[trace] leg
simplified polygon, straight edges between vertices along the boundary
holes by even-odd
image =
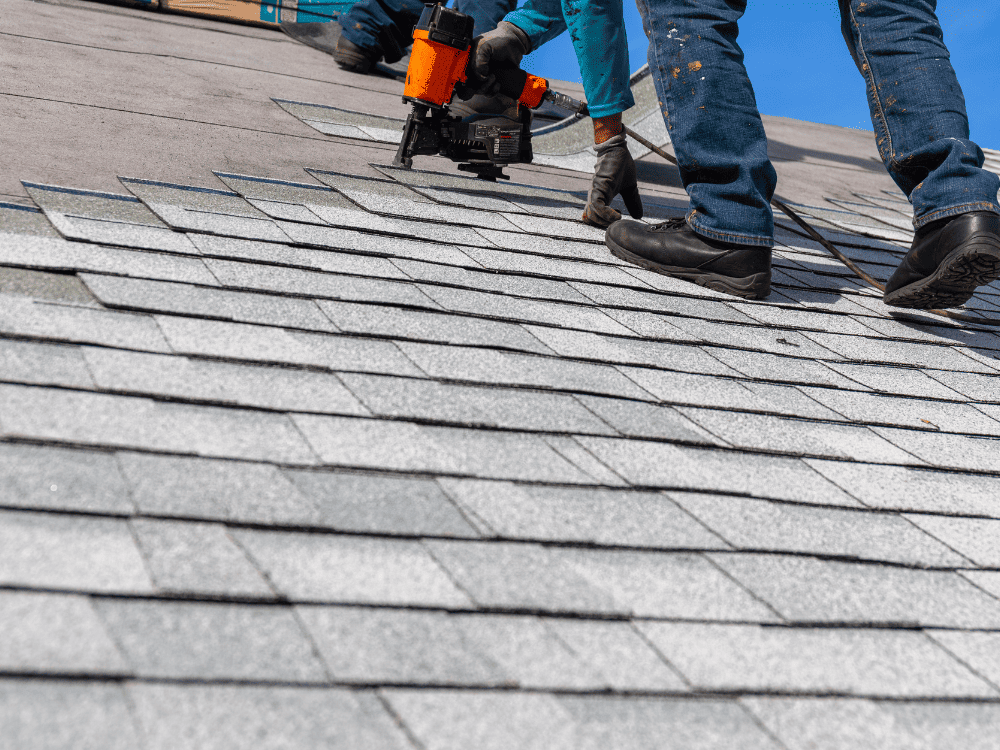
[[[474,34],[478,36],[497,27],[498,23],[510,12],[514,10],[517,4],[516,0],[455,0],[454,9],[473,17],[475,21]]]
[[[767,246],[773,245],[773,220],[770,205],[777,177],[767,155],[766,138],[738,40],[738,20],[746,9],[746,0],[636,0],[649,41],[648,59],[666,124],[678,159],[682,180],[691,200],[688,222],[695,231],[713,239],[746,245]]]
[[[412,31],[424,7],[422,0],[361,0],[337,20],[344,29],[341,38],[362,51],[375,62],[382,57],[389,63],[395,62],[402,58],[412,41]]]
[[[690,206],[686,220],[669,221],[655,227],[622,220],[608,227],[605,244],[620,258],[654,271],[745,298],[766,298],[770,288],[770,249],[773,244],[773,217],[770,206],[777,176],[767,156],[767,141],[738,42],[738,21],[746,8],[746,0],[636,0],[650,44],[648,58],[667,129],[673,143]]]
[[[996,201],[1000,178],[982,169],[984,154],[970,138],[964,100],[935,12],[936,0],[840,0],[844,37],[866,83],[878,150],[890,175],[912,202],[916,235],[911,250],[886,285],[885,301],[893,306],[928,308],[958,306],[969,299],[977,287],[1000,276],[1000,207]]]

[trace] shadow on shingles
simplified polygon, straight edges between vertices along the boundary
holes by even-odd
[[[985,356],[1000,360],[1000,351],[996,350],[1000,342],[994,333],[987,331],[970,329],[959,324],[949,323],[946,319],[931,315],[924,315],[917,311],[889,310],[889,317],[901,326],[911,330],[923,333],[932,333],[937,336],[950,340],[959,345],[978,348],[979,353]],[[1000,327],[994,330],[1000,331]]]
[[[657,155],[654,160],[641,159],[635,162],[637,175],[639,180],[665,187],[670,187],[684,189],[678,168],[674,165],[665,162]]]
[[[886,172],[882,163],[868,157],[856,157],[840,153],[804,148],[779,141],[768,139],[768,153],[771,160],[792,161],[803,161],[807,156],[828,161],[836,162],[874,172],[881,173]]]

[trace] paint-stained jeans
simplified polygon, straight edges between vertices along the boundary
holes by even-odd
[[[776,185],[776,173],[768,158],[766,138],[737,38],[737,22],[746,9],[746,0],[636,0],[650,42],[648,59],[690,202],[688,222],[698,233],[720,240],[749,245],[773,245],[773,218],[769,203]],[[916,229],[934,220],[974,210],[1000,211],[997,199],[1000,178],[982,169],[984,154],[970,139],[964,97],[954,72],[935,11],[936,0],[839,0],[844,38],[866,83],[878,150],[889,173],[912,203]]]
[[[337,19],[343,28],[343,35],[354,44],[368,50],[380,50],[388,63],[396,62],[404,56],[412,41],[413,28],[424,8],[424,0],[361,0]],[[455,9],[474,18],[476,35],[494,28],[517,4],[517,0],[454,0]]]

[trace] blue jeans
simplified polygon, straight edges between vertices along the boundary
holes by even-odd
[[[343,28],[343,36],[356,45],[367,50],[380,51],[386,62],[391,63],[401,59],[412,42],[413,28],[424,8],[423,0],[361,0],[337,19]],[[473,17],[475,24],[474,34],[478,35],[495,28],[505,15],[516,7],[517,0],[455,0],[454,9]]]
[[[746,9],[746,0],[636,0],[649,41],[648,60],[690,203],[687,223],[698,233],[716,239],[744,245],[773,246],[773,218],[770,206],[777,178],[767,155],[767,141],[737,39],[739,19]],[[937,0],[839,0],[844,38],[866,84],[878,150],[891,177],[912,202],[915,228],[943,218],[975,210],[1000,212],[997,197],[1000,178],[982,169],[984,154],[970,139],[965,101],[950,61],[935,12]]]

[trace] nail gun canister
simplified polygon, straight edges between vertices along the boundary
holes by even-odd
[[[466,71],[474,26],[474,19],[468,15],[437,5],[427,4],[424,8],[413,34],[413,44],[404,89],[403,100],[442,108],[450,102],[456,83],[466,81]]]

